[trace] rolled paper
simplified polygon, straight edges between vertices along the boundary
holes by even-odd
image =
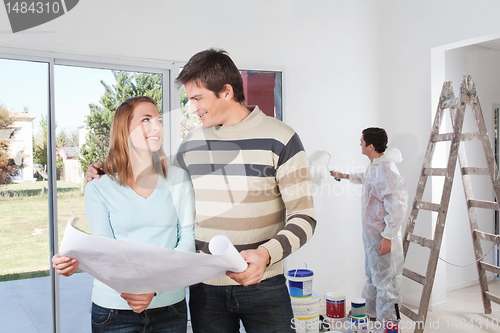
[[[209,243],[209,249],[212,255],[216,255],[219,256],[227,262],[234,269],[231,271],[238,273],[243,272],[249,266],[227,237],[223,235],[217,235],[212,238]]]

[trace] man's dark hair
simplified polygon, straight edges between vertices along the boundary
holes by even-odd
[[[198,53],[193,56],[183,68],[180,74],[176,79],[176,83],[183,84],[190,82],[212,91],[218,97],[226,84],[231,85],[233,90],[234,98],[238,103],[244,103],[245,99],[241,74],[235,64],[224,50],[209,49]]]
[[[383,128],[370,127],[372,128],[367,128],[362,131],[363,136],[366,146],[373,145],[376,152],[382,153],[386,150],[388,141],[388,137],[386,132]]]

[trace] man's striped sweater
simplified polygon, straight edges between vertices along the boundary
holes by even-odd
[[[178,165],[187,170],[190,175],[195,193],[196,220],[195,229],[196,249],[209,254],[208,245],[211,238],[220,234],[226,235],[239,251],[264,246],[270,254],[270,263],[264,274],[263,280],[283,273],[283,259],[302,246],[310,239],[314,232],[316,221],[314,217],[310,178],[306,155],[301,142],[294,130],[280,121],[266,115],[256,106],[250,108],[251,114],[238,124],[230,126],[217,126],[210,128],[197,128],[186,136],[179,150],[176,160]],[[204,282],[213,285],[236,285],[235,281],[226,276]]]

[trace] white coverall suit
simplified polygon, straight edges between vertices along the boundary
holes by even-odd
[[[402,158],[399,150],[393,148],[388,150],[380,157],[374,159],[365,172],[349,174],[349,179],[352,183],[363,184],[362,201],[362,213],[363,239],[365,250],[365,271],[367,279],[361,296],[366,299],[366,314],[372,318],[376,317],[378,321],[391,320],[396,320],[395,308],[394,304],[397,303],[401,306],[400,288],[404,261],[402,246],[401,226],[406,218],[408,196],[404,181],[394,163],[401,162]],[[381,257],[378,247],[383,237],[392,241],[391,252]]]

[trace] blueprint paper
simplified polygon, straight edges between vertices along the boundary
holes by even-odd
[[[71,218],[68,222],[62,241],[60,249],[60,255],[77,259],[79,263],[79,269],[87,273],[120,293],[140,294],[179,289],[190,285],[225,275],[226,271],[241,271],[242,265],[246,263],[239,253],[235,252],[228,263],[221,255],[212,255],[200,253],[191,253],[154,246],[89,235],[76,229],[72,223],[77,219]],[[231,262],[238,262],[237,267],[231,266]]]
[[[209,243],[209,251],[214,255],[220,256],[225,261],[233,267],[232,271],[237,273],[245,271],[248,265],[242,258],[238,251],[230,241],[225,235],[218,235],[213,237]]]

